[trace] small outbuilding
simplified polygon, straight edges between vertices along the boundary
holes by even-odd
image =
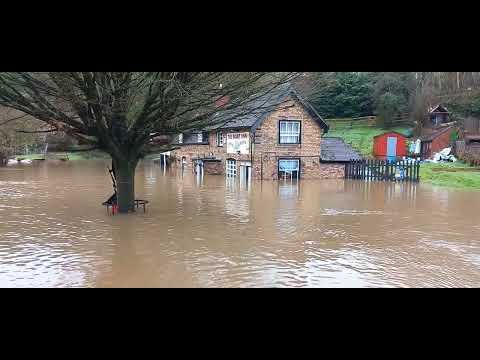
[[[441,151],[446,148],[451,146],[452,139],[452,132],[456,129],[452,126],[446,126],[448,127],[441,128],[431,133],[424,135],[420,137],[421,143],[421,159],[427,159],[433,157],[434,154]]]
[[[373,154],[376,158],[393,160],[399,157],[407,156],[407,137],[402,134],[397,132],[391,131],[378,135],[374,137],[373,150]]]
[[[428,124],[423,124],[427,127],[436,127],[449,122],[450,120],[450,114],[447,108],[444,106],[440,104],[429,108],[428,114],[429,122],[426,123]]]

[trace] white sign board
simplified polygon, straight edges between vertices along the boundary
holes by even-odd
[[[249,154],[250,136],[248,132],[243,133],[226,133],[227,141],[227,154]]]

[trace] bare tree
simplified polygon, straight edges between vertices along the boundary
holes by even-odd
[[[5,165],[7,158],[17,154],[18,151],[23,152],[27,146],[31,148],[40,143],[40,135],[29,133],[42,127],[42,123],[28,115],[13,109],[6,108],[0,106],[0,165]]]
[[[126,213],[134,207],[134,175],[138,161],[148,153],[172,150],[171,139],[173,135],[221,124],[255,111],[265,111],[267,102],[258,101],[293,79],[297,73],[220,72],[16,72],[0,73],[0,105],[15,109],[43,121],[48,127],[43,132],[63,131],[90,149],[100,149],[110,154],[117,176],[119,212]],[[218,106],[218,101],[223,98],[229,99],[222,102],[223,106]]]

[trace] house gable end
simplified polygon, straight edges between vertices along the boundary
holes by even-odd
[[[280,101],[284,104],[291,100],[298,104],[300,104],[302,107],[309,115],[323,130],[324,134],[328,132],[329,128],[328,124],[327,124],[314,108],[307,102],[300,97],[296,92],[292,90],[291,92],[286,94]],[[260,117],[258,119],[252,127],[250,131],[254,132],[258,129],[267,118],[270,115],[276,111],[278,111],[282,104],[279,104],[276,108],[264,114]]]

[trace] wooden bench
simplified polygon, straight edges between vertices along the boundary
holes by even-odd
[[[102,203],[103,206],[106,206],[107,212],[110,216],[110,212],[111,213],[113,217],[117,211],[118,206],[117,205],[116,203],[106,202]],[[141,205],[143,208],[145,214],[146,212],[146,205],[150,202],[147,200],[138,199],[134,200],[134,205],[135,209],[138,209]]]
[[[137,210],[140,206],[143,206],[144,214],[146,211],[146,205],[150,202],[147,200],[136,199],[135,202],[135,206]]]

